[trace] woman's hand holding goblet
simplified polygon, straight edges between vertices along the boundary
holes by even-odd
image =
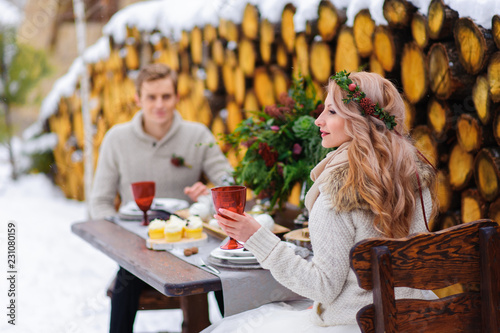
[[[235,185],[233,186],[224,186],[213,188],[211,189],[214,206],[219,215],[223,215],[220,209],[223,208],[226,210],[229,210],[239,215],[243,215],[244,213],[246,202],[246,186],[241,186]],[[239,243],[234,239],[230,237],[229,241],[225,244],[221,246],[221,249],[228,250],[233,250],[243,248],[243,245]],[[231,220],[231,218],[225,215],[226,220]]]
[[[226,218],[218,214],[214,215],[218,222],[220,227],[223,229],[228,236],[242,242],[246,242],[261,226],[252,216],[246,213],[243,215],[238,214],[228,210],[220,208],[218,213],[220,213],[232,219],[232,220]]]

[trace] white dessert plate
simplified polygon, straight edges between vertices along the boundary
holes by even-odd
[[[252,264],[257,263],[257,259],[249,252],[252,256],[243,255],[245,256],[238,256],[233,254],[229,254],[228,255],[227,250],[223,250],[219,248],[216,248],[209,254],[213,257],[219,259],[226,260],[229,262],[237,264]],[[231,250],[234,251],[238,251],[236,250]]]
[[[189,203],[184,200],[172,198],[155,198],[152,205],[151,209],[159,209],[167,211],[172,213],[179,210],[185,209],[189,207]],[[138,217],[142,216],[142,212],[134,201],[131,201],[120,207],[119,212],[121,215],[138,216]]]
[[[243,251],[243,249],[231,250],[224,250],[219,248],[215,248],[210,254],[214,258],[225,260],[234,264],[253,264],[258,263],[257,258],[249,251]],[[287,246],[295,250],[297,246],[291,243],[284,242]]]
[[[227,250],[223,249],[219,249],[222,254],[223,252],[225,256],[236,257],[254,257],[253,253],[243,248],[239,248],[241,249]],[[221,243],[221,244],[225,244],[227,242],[228,238]]]

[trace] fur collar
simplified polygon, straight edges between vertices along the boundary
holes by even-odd
[[[349,164],[347,163],[334,169],[330,174],[321,187],[321,192],[325,194],[327,198],[331,198],[331,202],[327,205],[332,209],[339,212],[348,212],[357,209],[369,210],[370,208],[367,202],[352,187],[347,190],[347,195],[341,197],[337,194],[347,179],[349,168]],[[422,189],[428,187],[435,172],[430,165],[417,158],[417,168]],[[415,191],[418,191],[418,184],[415,176],[414,183]]]

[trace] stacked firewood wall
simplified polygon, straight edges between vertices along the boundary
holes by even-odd
[[[433,222],[432,228],[437,229],[481,218],[500,219],[500,13],[492,18],[492,29],[487,30],[445,5],[442,0],[431,0],[427,17],[420,14],[412,4],[403,0],[386,0],[382,9],[388,25],[377,25],[366,8],[356,14],[352,27],[347,26],[345,9],[335,8],[330,1],[320,1],[317,20],[306,23],[305,31],[296,33],[293,20],[296,8],[291,4],[284,6],[280,23],[275,24],[261,18],[258,8],[250,4],[246,6],[241,24],[221,19],[218,26],[206,25],[183,32],[180,40],[173,40],[157,32],[143,32],[134,27],[127,27],[128,36],[121,46],[110,38],[111,52],[109,59],[90,64],[92,95],[92,118],[95,128],[93,146],[97,152],[105,132],[113,125],[129,120],[135,112],[133,75],[142,65],[153,62],[166,63],[179,72],[178,90],[180,97],[178,109],[185,119],[202,122],[211,128],[215,135],[232,131],[249,112],[277,102],[280,94],[286,92],[294,75],[309,75],[320,91],[332,73],[341,70],[353,71],[361,68],[387,77],[399,87],[404,98],[408,117],[406,123],[418,147],[438,170],[439,217]],[[83,199],[83,165],[82,160],[83,138],[79,97],[76,91],[73,97],[61,99],[58,111],[47,120],[48,130],[57,133],[60,142],[53,152],[58,170],[56,180],[68,197]],[[241,157],[234,151],[227,151],[233,165]]]

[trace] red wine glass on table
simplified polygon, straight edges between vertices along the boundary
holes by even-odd
[[[147,212],[151,207],[155,194],[155,182],[149,181],[144,181],[142,182],[136,182],[131,184],[133,194],[135,201],[139,208],[143,213],[143,220],[141,225],[146,226],[150,224],[148,219]]]
[[[220,187],[212,188],[211,191],[214,204],[217,213],[223,217],[229,220],[234,220],[220,213],[219,210],[221,208],[229,210],[238,214],[243,215],[245,209],[246,201],[246,186],[222,186]],[[231,237],[230,237],[229,241],[225,244],[221,246],[221,249],[227,250],[231,250],[243,248],[243,245],[241,244]]]

